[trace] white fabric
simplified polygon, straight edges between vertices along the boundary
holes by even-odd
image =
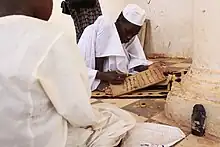
[[[136,25],[141,26],[143,25],[146,19],[146,14],[145,10],[139,7],[138,5],[134,4],[128,4],[124,9],[122,12],[124,17],[130,22]]]
[[[83,56],[85,61],[88,68],[88,71],[91,88],[92,91],[96,89],[100,83],[101,80],[95,79],[97,71],[95,69],[95,57],[107,57],[104,67],[104,71],[111,71],[117,70],[125,73],[129,73],[133,72],[133,68],[140,65],[149,65],[153,62],[148,61],[145,56],[143,49],[137,36],[134,37],[129,43],[125,44],[121,44],[121,43],[116,27],[114,23],[103,16],[100,16],[93,25],[88,26],[84,31],[79,41],[78,45],[81,51],[82,56]]]
[[[4,147],[64,147],[70,145],[70,147],[78,147],[74,141],[71,145],[71,139],[75,139],[79,137],[78,141],[82,141],[80,147],[98,147],[100,144],[106,147],[114,146],[125,134],[129,130],[136,124],[134,118],[124,111],[112,106],[101,104],[93,108],[90,104],[89,100],[91,95],[87,73],[87,69],[82,58],[80,57],[80,53],[73,39],[69,38],[56,28],[46,22],[28,17],[24,16],[9,16],[0,18],[0,40],[1,44],[0,55],[0,92],[1,98],[0,115],[1,119],[0,124],[0,144]],[[85,136],[79,136],[80,132],[84,132]],[[88,126],[92,126],[93,130],[89,129]]]
[[[60,12],[62,12],[61,3],[64,0],[53,0],[53,11],[51,17],[50,16],[49,22],[50,22],[54,25],[60,29],[61,29],[73,39],[74,39],[75,42],[76,39],[76,35],[74,22],[71,16],[70,15],[66,15],[62,13]]]
[[[146,123],[142,124],[138,123],[133,129],[129,131],[123,140],[122,147],[165,147],[169,147],[174,145],[186,137],[184,133],[178,128],[170,126],[158,124],[150,123]]]
[[[68,140],[67,145],[66,147],[114,147],[118,145],[121,140],[125,137],[126,133],[134,127],[136,122],[134,118],[130,116],[130,114],[121,109],[120,109],[115,106],[108,104],[101,103],[93,105],[94,110],[95,109],[102,114],[98,124],[93,125],[93,128],[83,129],[85,128],[70,128],[69,131],[69,136]],[[84,136],[86,137],[81,137]]]

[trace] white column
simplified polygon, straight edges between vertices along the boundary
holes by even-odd
[[[165,110],[167,117],[185,125],[190,126],[191,117],[192,111],[194,104],[202,104],[205,106],[207,113],[207,133],[220,137],[220,0],[194,0],[193,7],[193,14],[194,20],[193,24],[194,28],[193,30],[194,40],[193,63],[190,70],[186,76],[185,76],[180,84],[174,83],[173,87],[171,91],[168,96],[166,105]]]

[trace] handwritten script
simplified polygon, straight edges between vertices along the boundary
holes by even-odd
[[[136,74],[128,77],[125,80],[123,84],[119,85],[114,85],[110,84],[111,89],[112,91],[112,95],[114,96],[118,96],[132,92],[140,89],[145,88],[152,85],[156,84],[165,80],[166,78],[163,74],[161,68],[157,67],[152,67],[147,70]]]

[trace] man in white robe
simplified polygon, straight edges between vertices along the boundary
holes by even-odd
[[[145,10],[134,4],[128,4],[124,9],[115,23],[104,16],[100,16],[94,24],[87,27],[84,31],[79,41],[78,45],[80,49],[88,68],[88,72],[91,88],[92,91],[96,89],[103,84],[99,83],[106,83],[119,84],[123,82],[126,76],[126,74],[131,73],[139,72],[147,69],[152,62],[147,60],[144,53],[143,49],[137,36],[141,28],[144,23],[146,15],[145,14]]]
[[[46,21],[50,18],[52,7],[52,0],[0,0],[0,41],[1,45],[0,52],[0,102],[0,145],[3,147],[112,147],[117,145],[128,130],[134,127],[136,121],[128,113],[116,107],[106,104],[97,104],[93,106],[90,103],[90,91],[86,67],[74,40]]]

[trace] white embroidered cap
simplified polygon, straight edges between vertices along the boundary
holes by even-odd
[[[123,16],[130,22],[133,24],[140,26],[142,26],[144,23],[146,18],[146,14],[145,10],[139,7],[138,5],[134,4],[128,4],[124,9],[122,12]]]

